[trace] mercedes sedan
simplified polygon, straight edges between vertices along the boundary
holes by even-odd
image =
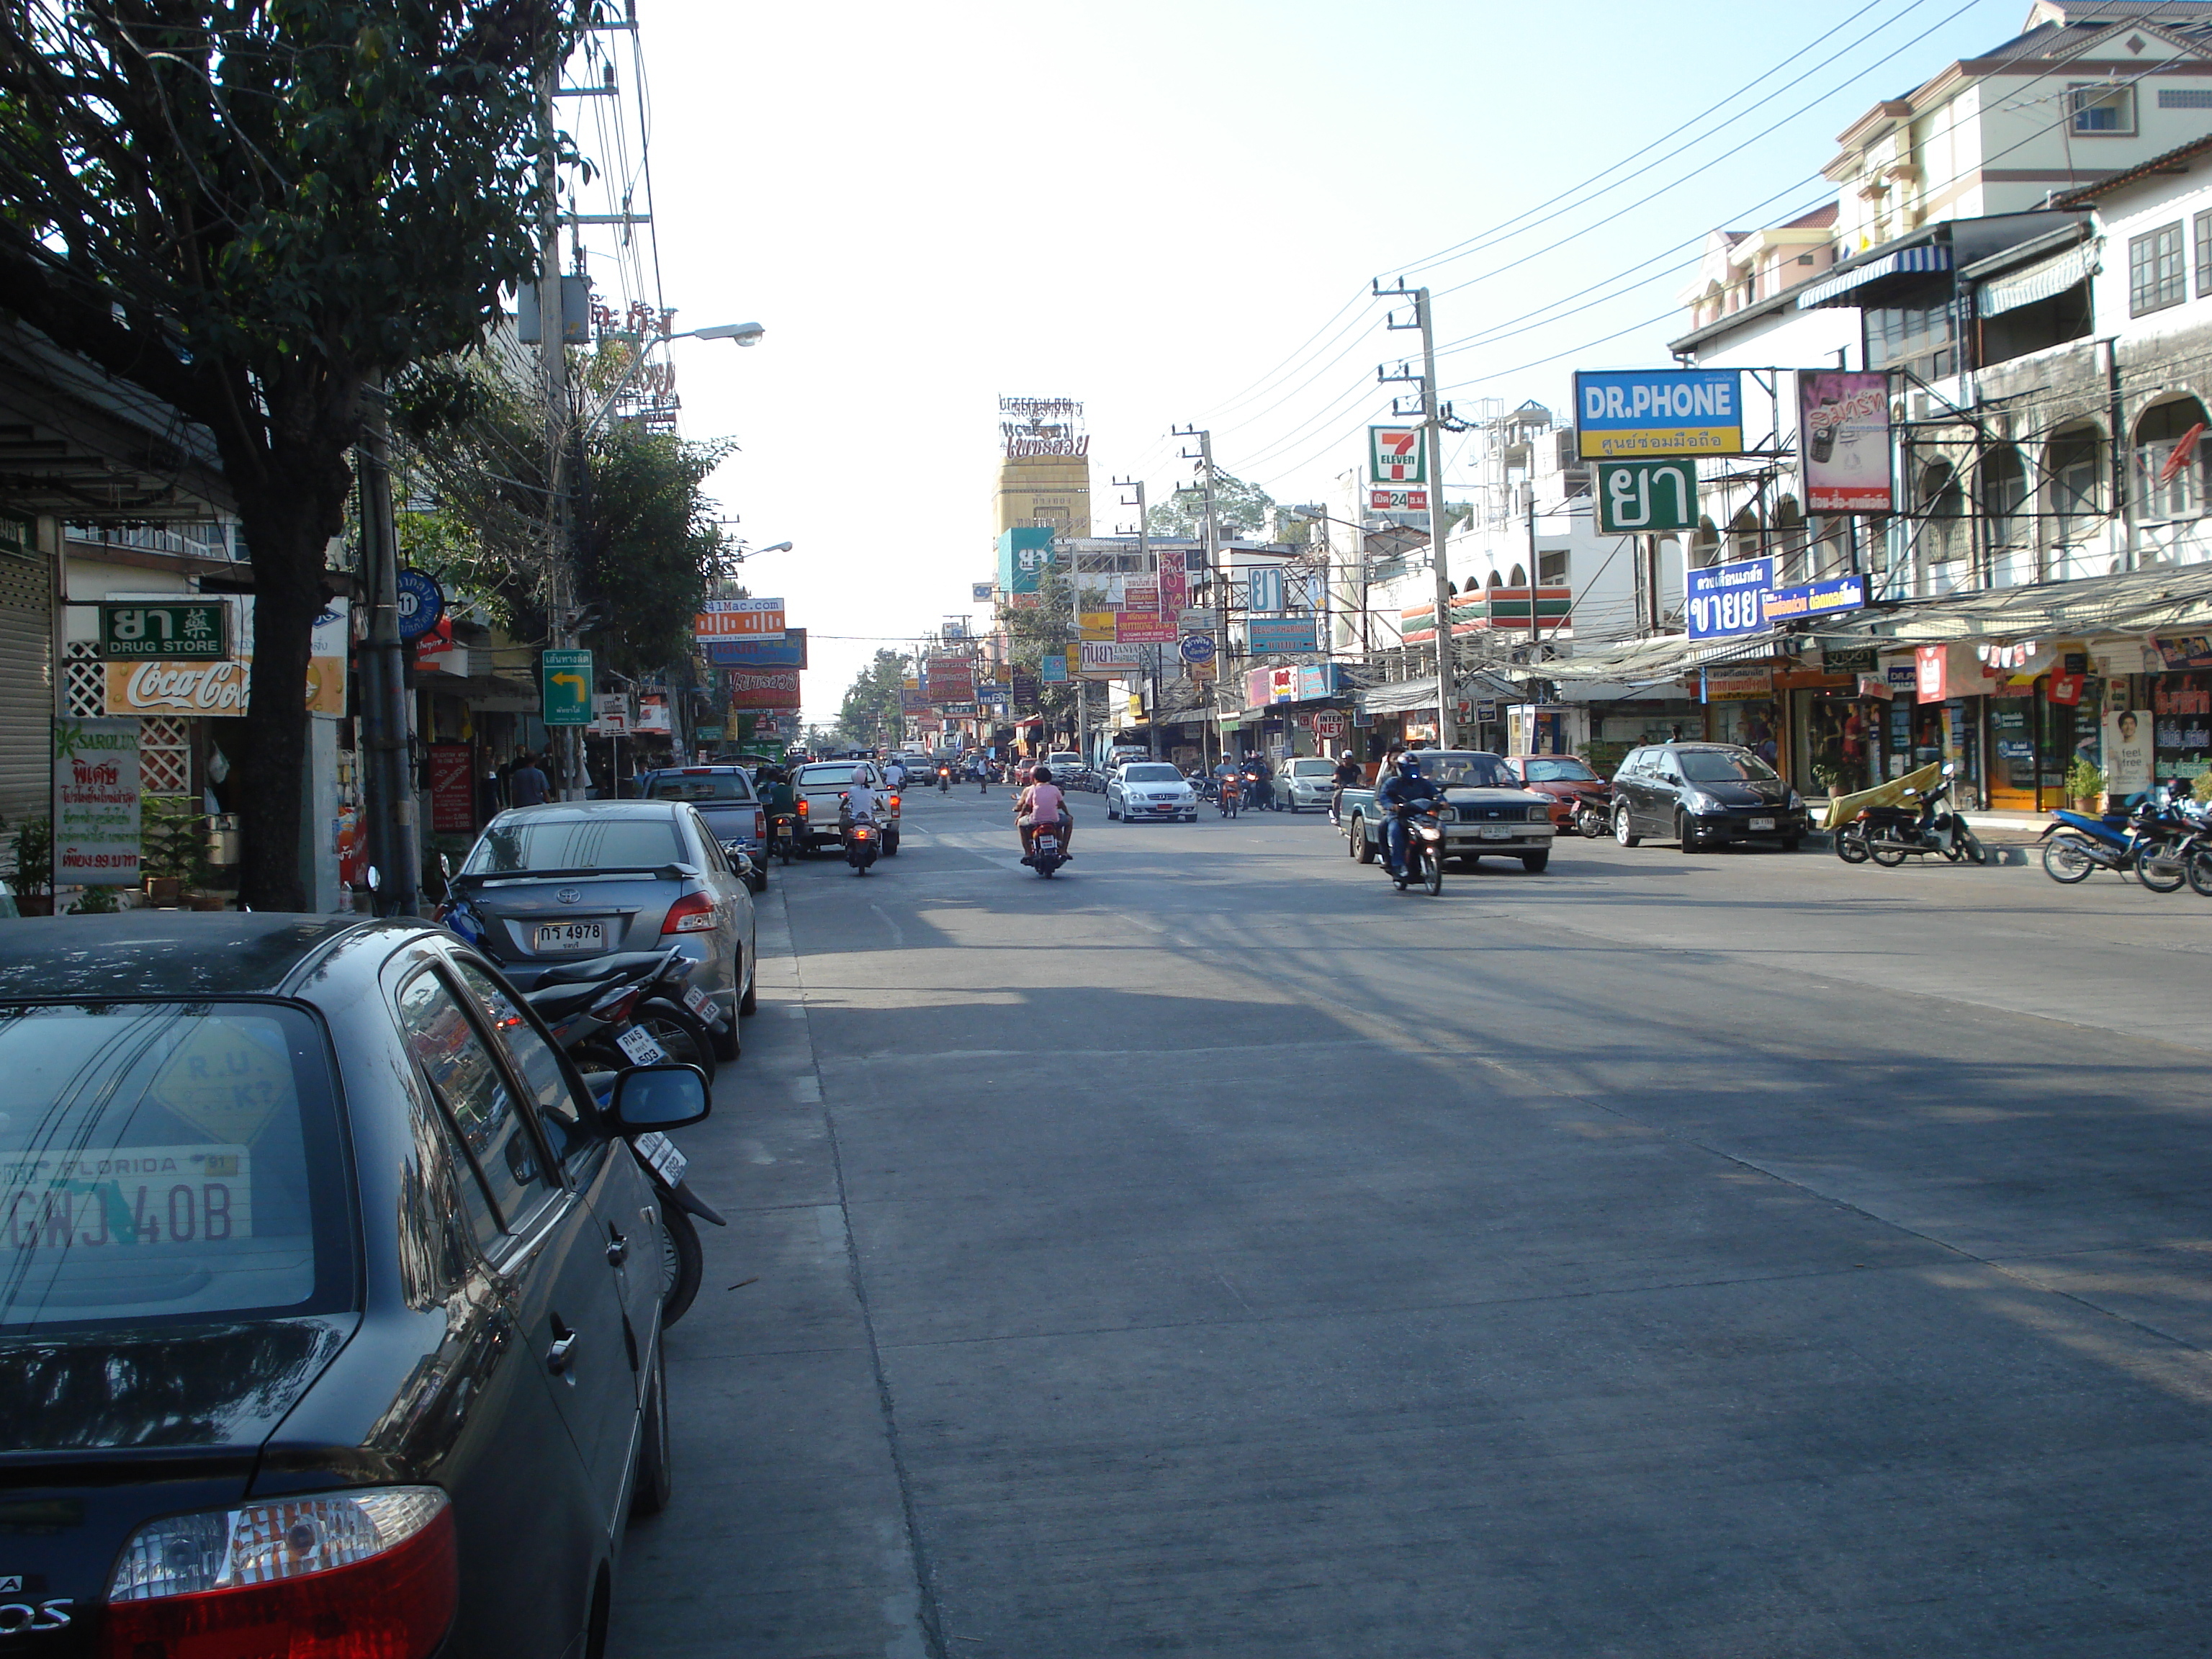
[[[1174,764],[1162,762],[1134,761],[1122,766],[1110,774],[1105,788],[1108,817],[1133,821],[1146,819],[1195,822],[1198,799],[1189,781]]]

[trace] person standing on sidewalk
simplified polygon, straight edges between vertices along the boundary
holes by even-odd
[[[551,797],[551,785],[547,775],[538,767],[529,750],[519,751],[516,765],[507,780],[510,802],[516,807],[532,806],[546,803]]]

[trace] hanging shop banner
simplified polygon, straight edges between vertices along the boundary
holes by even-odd
[[[794,670],[768,670],[764,671],[730,671],[726,678],[731,708],[743,709],[785,709],[800,706],[800,672]],[[920,713],[928,706],[921,693],[902,692],[902,713]]]
[[[694,619],[694,635],[699,641],[742,640],[781,641],[786,629],[785,601],[781,599],[749,599],[707,601]]]
[[[672,733],[673,727],[670,699],[664,694],[646,693],[639,696],[636,729],[641,733]]]
[[[926,665],[926,683],[928,699],[933,705],[942,707],[951,702],[971,703],[976,699],[974,660],[967,656],[949,656],[931,657]]]
[[[1744,560],[1686,572],[1688,636],[1693,640],[1725,637],[1758,631],[1765,625],[1762,610],[1763,596],[1773,587],[1773,560],[1766,558]]]
[[[1188,605],[1188,553],[1182,549],[1164,549],[1156,554],[1160,612],[1169,615],[1178,614]]]
[[[251,646],[255,601],[249,595],[227,597],[233,655],[220,662],[110,661],[105,665],[105,714],[111,716],[160,714],[233,718],[245,714],[250,696],[252,655]],[[315,619],[306,691],[309,713],[341,717],[345,713],[347,660],[351,646],[348,600],[337,598]]]
[[[1808,369],[1797,371],[1802,464],[1807,495],[1806,510],[1816,514],[1889,514],[1894,511],[1890,378],[1887,373]]]
[[[1116,611],[1104,610],[1095,610],[1079,612],[1079,637],[1083,641],[1109,642],[1115,641],[1117,635]]]
[[[1589,459],[1610,459],[1669,455],[1725,455],[1742,453],[1741,370],[1671,369],[1650,371],[1577,371],[1574,377],[1580,455]]]
[[[1015,712],[1034,712],[1039,702],[1039,678],[1037,674],[1024,669],[1014,668],[1010,671],[1011,699]],[[1061,662],[1064,672],[1065,663],[1062,658]]]
[[[787,628],[780,640],[727,640],[701,642],[709,665],[719,668],[808,667],[805,629]]]
[[[918,688],[902,689],[901,695],[901,711],[903,715],[916,716],[926,714],[929,708],[927,695]],[[732,680],[733,690],[736,683],[734,675]]]
[[[428,769],[431,800],[431,827],[433,834],[469,836],[476,830],[472,744],[463,743],[430,744]]]
[[[1337,695],[1341,688],[1338,678],[1338,666],[1335,663],[1299,666],[1295,672],[1294,700],[1300,702],[1312,701]]]
[[[1421,428],[1416,426],[1382,426],[1368,428],[1370,460],[1369,477],[1373,483],[1395,485],[1425,484],[1425,453],[1421,440]]]
[[[1734,665],[1708,667],[1702,671],[1703,701],[1707,702],[1761,700],[1772,696],[1772,675],[1770,665]]]
[[[2212,668],[2212,636],[2193,635],[2190,636],[2154,636],[2149,643],[2166,672],[2185,672]]]
[[[1141,669],[1146,647],[1140,645],[1087,641],[1080,645],[1080,672],[1085,678],[1127,678]]]
[[[1123,644],[1166,644],[1177,642],[1179,631],[1175,617],[1163,617],[1156,613],[1123,611],[1115,613],[1115,641]]]
[[[141,879],[140,724],[137,719],[57,720],[52,726],[53,757],[52,880],[54,885],[137,886]]]
[[[1838,613],[1863,608],[1867,602],[1865,578],[1858,575],[1846,575],[1789,587],[1766,591],[1762,601],[1764,620],[1768,623]]]
[[[1256,653],[1297,653],[1317,651],[1316,618],[1310,617],[1280,620],[1253,619],[1247,622],[1249,648]]]
[[[1156,581],[1139,581],[1133,578],[1125,582],[1121,599],[1121,609],[1129,611],[1157,614],[1161,610],[1159,588]]]
[[[1597,529],[1603,534],[1655,533],[1697,528],[1698,514],[1698,477],[1694,461],[1688,459],[1601,463],[1596,469]]]
[[[1182,636],[1178,649],[1182,662],[1193,664],[1212,662],[1216,654],[1216,643],[1210,635],[1194,634]]]
[[[100,605],[100,656],[110,661],[157,659],[221,661],[232,656],[228,630],[229,607],[220,599],[180,603],[103,603]]]

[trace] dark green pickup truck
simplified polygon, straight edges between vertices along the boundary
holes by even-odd
[[[1517,858],[1532,874],[1546,869],[1555,833],[1547,798],[1521,787],[1499,757],[1483,751],[1415,750],[1425,776],[1441,786],[1450,812],[1443,820],[1446,838],[1446,858],[1470,869],[1483,856]],[[1378,805],[1375,788],[1363,787],[1344,790],[1340,810],[1350,856],[1365,864],[1382,854],[1385,813]]]

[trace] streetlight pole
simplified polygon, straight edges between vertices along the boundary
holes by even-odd
[[[1210,429],[1177,428],[1171,435],[1196,438],[1199,447],[1196,455],[1188,450],[1182,452],[1182,459],[1198,460],[1201,477],[1203,552],[1216,610],[1216,692],[1213,698],[1218,762],[1226,762],[1226,733],[1220,719],[1219,689],[1226,675],[1230,641],[1227,573],[1220,568],[1218,528],[1217,520]]]
[[[1418,378],[1406,372],[1402,363],[1395,374],[1378,369],[1378,380],[1386,382],[1419,380],[1429,492],[1432,557],[1436,599],[1437,704],[1437,742],[1440,749],[1455,748],[1454,642],[1452,638],[1451,589],[1446,544],[1448,514],[1444,507],[1441,435],[1452,414],[1438,398],[1430,291],[1426,287],[1407,289],[1401,281],[1389,291],[1374,283],[1375,295],[1413,298],[1416,320],[1409,325],[1390,319],[1386,325],[1390,329],[1418,328],[1422,338],[1423,371]]]

